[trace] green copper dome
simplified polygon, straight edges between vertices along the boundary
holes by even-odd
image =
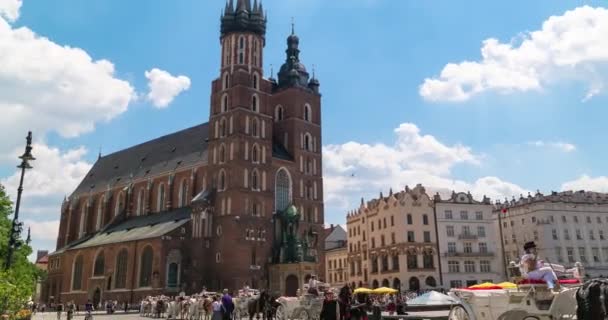
[[[298,214],[297,209],[294,205],[290,205],[286,210],[285,212],[287,216],[296,216]]]

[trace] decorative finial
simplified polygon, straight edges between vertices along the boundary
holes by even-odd
[[[295,21],[293,16],[291,19],[291,34],[294,35],[295,33]]]
[[[102,146],[99,147],[98,160],[102,157]]]
[[[316,78],[315,73],[316,75],[316,66],[314,63],[312,66],[312,78],[314,79]]]

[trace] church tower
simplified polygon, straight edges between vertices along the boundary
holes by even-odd
[[[266,235],[271,227],[273,193],[270,188],[272,155],[272,111],[268,104],[272,88],[271,82],[263,79],[263,50],[265,43],[266,19],[261,3],[256,0],[251,5],[250,0],[238,0],[235,6],[232,0],[226,6],[221,19],[221,77],[212,83],[208,164],[212,177],[212,186],[216,191],[214,202],[214,225],[212,246],[215,274],[213,287],[239,288],[246,284],[256,288],[264,279],[263,267],[268,261],[271,242]]]

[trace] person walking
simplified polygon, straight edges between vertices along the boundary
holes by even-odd
[[[225,294],[222,297],[221,302],[223,314],[223,320],[231,320],[232,318],[232,314],[234,310],[234,305],[233,300],[230,294],[229,293],[228,289],[224,289],[223,293]]]
[[[212,309],[213,314],[212,315],[211,320],[222,320],[222,305],[217,296],[213,296]]]
[[[57,319],[57,320],[61,320],[61,316],[63,311],[63,305],[62,303],[58,303],[55,308],[56,309]]]

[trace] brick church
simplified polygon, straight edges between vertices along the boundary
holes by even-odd
[[[292,32],[287,39],[286,59],[276,79],[263,77],[266,16],[257,0],[237,0],[236,5],[230,0],[221,17],[221,72],[211,84],[211,99],[208,122],[167,135],[99,158],[77,188],[63,203],[56,251],[49,256],[46,298],[48,302],[74,301],[81,304],[90,299],[95,302],[109,299],[121,302],[136,302],[148,295],[200,292],[203,287],[213,290],[242,288],[246,284],[255,288],[268,288],[268,270],[277,246],[276,215],[289,207],[298,209],[300,233],[322,235],[324,221],[321,140],[321,98],[318,80],[309,74],[299,58],[299,38]],[[314,244],[319,254],[323,240]]]

